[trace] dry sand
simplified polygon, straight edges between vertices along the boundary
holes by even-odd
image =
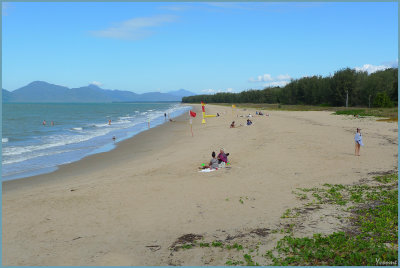
[[[200,116],[194,118],[192,138],[186,115],[120,143],[114,151],[88,157],[78,162],[63,166],[54,173],[3,183],[2,209],[3,265],[224,265],[227,259],[223,250],[211,252],[196,248],[182,253],[171,251],[170,246],[184,234],[196,234],[211,239],[227,237],[257,229],[270,228],[279,224],[282,213],[288,208],[295,207],[299,202],[291,192],[298,187],[312,187],[327,183],[338,183],[349,184],[371,176],[372,172],[397,170],[398,138],[398,123],[378,122],[373,118],[359,118],[333,115],[329,112],[307,112],[267,111],[271,116],[253,116],[254,125],[229,129],[232,118],[239,124],[245,124],[245,118],[236,115],[256,114],[254,109],[237,109],[234,116],[230,107],[206,105],[207,113],[221,113],[220,117],[207,119],[207,125],[202,125]],[[223,146],[229,154],[230,168],[207,173],[198,172],[198,166],[210,160],[212,150],[218,151]],[[361,157],[354,156],[354,136],[356,127],[361,127],[365,145],[361,149]],[[322,224],[309,231],[318,232],[330,225]],[[194,109],[200,113],[200,108],[197,104]]]

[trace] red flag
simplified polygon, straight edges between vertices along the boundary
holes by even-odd
[[[202,112],[205,112],[205,106],[202,106]]]
[[[192,117],[196,117],[196,113],[192,111],[190,111],[190,116]]]

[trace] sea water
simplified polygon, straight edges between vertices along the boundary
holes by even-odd
[[[2,140],[2,180],[11,180],[54,171],[60,165],[77,161],[89,155],[112,150],[118,142],[131,137],[147,129],[161,124],[188,111],[192,107],[182,105],[178,103],[113,103],[91,104],[69,104],[65,103],[55,104],[31,104],[3,103]],[[167,113],[167,119],[163,115]],[[46,121],[45,126],[42,121]]]

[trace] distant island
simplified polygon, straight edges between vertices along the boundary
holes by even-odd
[[[2,99],[3,103],[26,103],[31,102],[48,103],[59,103],[63,102],[76,103],[98,103],[121,102],[136,102],[181,101],[183,97],[196,95],[195,93],[182,89],[176,91],[172,91],[167,93],[153,92],[138,94],[129,91],[117,90],[103,89],[95,85],[91,84],[87,86],[76,88],[70,88],[52,84],[42,81],[34,81],[34,82],[13,91],[2,89]]]

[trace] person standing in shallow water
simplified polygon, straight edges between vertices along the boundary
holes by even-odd
[[[355,135],[355,154],[356,156],[360,156],[360,146],[364,146],[362,139],[361,129],[357,128],[357,131]]]

